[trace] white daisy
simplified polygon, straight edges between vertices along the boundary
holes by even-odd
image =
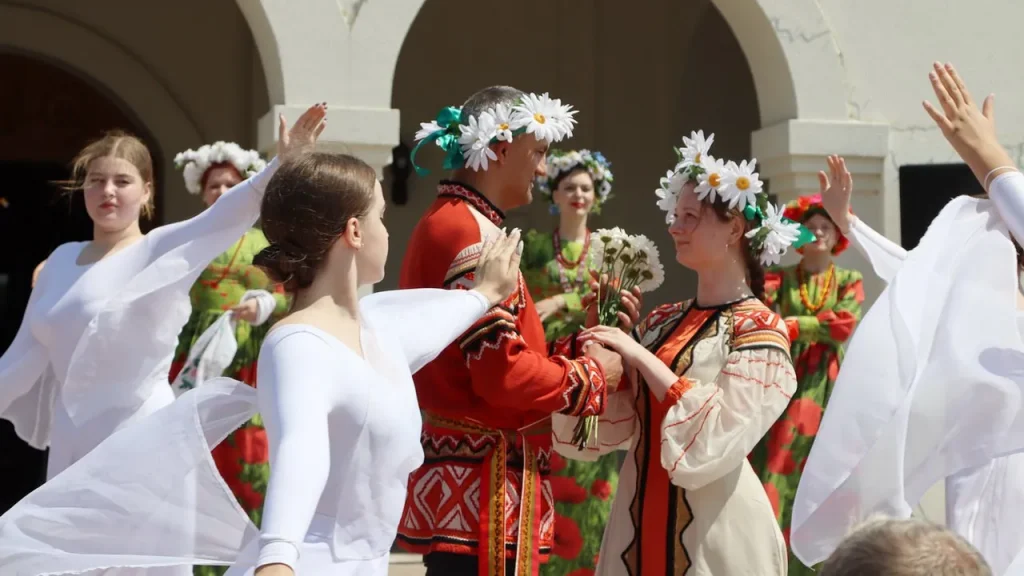
[[[512,111],[508,105],[500,103],[494,107],[493,114],[496,125],[496,136],[499,141],[511,142],[513,138],[512,117]]]
[[[419,141],[427,138],[434,133],[444,129],[435,120],[427,123],[420,123],[421,128],[415,135],[414,140]]]
[[[788,249],[800,236],[799,224],[784,219],[782,211],[777,209],[773,204],[769,202],[760,227],[747,232],[746,238],[754,238],[762,229],[767,228],[769,231],[761,244],[759,257],[762,265],[767,266],[778,264],[782,256],[786,253]]]
[[[631,237],[632,246],[638,258],[637,269],[641,275],[641,281],[637,284],[641,291],[646,293],[657,289],[665,280],[664,268],[660,261],[660,256],[657,246],[648,238],[644,235],[636,235]]]
[[[488,160],[497,160],[496,154],[490,147],[490,142],[496,135],[497,125],[494,118],[488,111],[481,113],[479,118],[469,116],[469,125],[460,125],[461,135],[459,140],[467,167],[475,171],[488,169]]]
[[[706,140],[702,130],[691,133],[691,137],[683,137],[684,148],[682,150],[683,157],[678,166],[684,168],[694,165],[699,165],[703,163],[705,157],[709,156],[710,148],[714,140],[714,136],[713,132]]]
[[[660,179],[660,187],[655,192],[658,199],[657,204],[658,208],[666,212],[666,223],[670,225],[674,222],[676,205],[681,191],[687,180],[684,174],[679,172],[667,171],[666,176]]]
[[[716,193],[723,196],[728,186],[728,181],[727,168],[724,162],[709,155],[705,155],[702,159],[701,166],[705,171],[698,176],[698,184],[695,189],[699,199],[703,201],[710,196],[710,202],[716,202]]]
[[[532,94],[525,95],[520,104],[514,107],[514,129],[525,128],[526,134],[533,134],[539,141],[556,142],[572,135],[572,128],[575,121],[572,117],[576,112],[571,110],[571,106],[561,104],[560,100],[550,98],[546,92],[539,96]]]
[[[728,202],[730,208],[737,208],[742,211],[747,205],[757,205],[757,196],[763,192],[763,184],[758,175],[754,170],[756,166],[756,159],[752,159],[749,163],[745,160],[738,165],[731,161],[728,163],[724,179],[726,185],[722,191],[723,200]]]

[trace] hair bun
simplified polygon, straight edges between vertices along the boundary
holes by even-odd
[[[253,264],[264,270],[273,281],[282,285],[287,292],[294,292],[300,289],[308,288],[312,283],[319,264],[319,258],[315,262],[297,250],[291,250],[280,244],[271,242],[268,246],[261,250],[253,259]]]

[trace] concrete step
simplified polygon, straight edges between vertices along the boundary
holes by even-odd
[[[390,559],[389,576],[423,576],[426,572],[425,568],[422,561],[422,556],[413,554],[399,553],[392,553]]]

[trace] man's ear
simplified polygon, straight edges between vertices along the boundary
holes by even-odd
[[[492,145],[492,148],[496,154],[497,158],[496,163],[502,164],[506,162],[511,151],[510,149],[511,143],[504,141],[500,141],[497,143]]]

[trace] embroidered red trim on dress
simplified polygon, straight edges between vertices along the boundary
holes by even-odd
[[[441,181],[438,187],[438,196],[443,197],[452,197],[465,201],[486,217],[496,226],[501,226],[505,216],[502,211],[495,206],[485,197],[481,193],[466,185],[452,181]]]

